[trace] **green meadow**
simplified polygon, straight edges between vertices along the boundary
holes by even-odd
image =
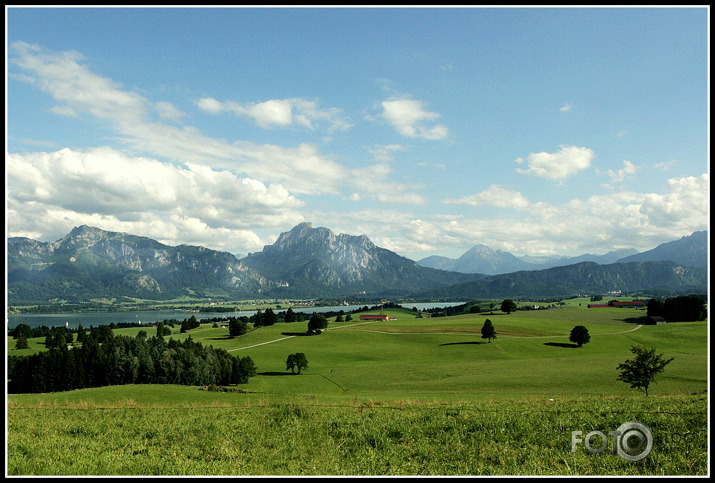
[[[708,473],[707,432],[708,322],[683,322],[657,326],[641,324],[644,313],[633,309],[572,307],[557,309],[418,318],[413,310],[386,310],[397,320],[334,322],[321,335],[305,336],[307,322],[263,326],[231,340],[226,329],[205,324],[189,333],[171,335],[226,349],[239,357],[251,356],[259,371],[249,382],[220,392],[177,386],[118,386],[45,394],[8,395],[8,475],[181,475],[703,475]],[[571,431],[614,430],[627,421],[640,421],[652,430],[656,442],[650,455],[640,462],[627,462],[609,450],[593,455],[582,446],[572,453]],[[630,357],[633,344],[655,347],[657,352],[674,359],[651,385],[648,397],[618,380],[616,366]],[[309,366],[299,375],[286,370],[287,355],[303,351]],[[583,324],[591,335],[590,342],[579,348],[568,340],[572,327]],[[489,317],[498,337],[490,342],[481,339],[481,326]],[[33,339],[28,350],[16,351],[8,338],[9,353],[30,353],[42,347]],[[139,328],[114,330],[115,335],[137,335]]]

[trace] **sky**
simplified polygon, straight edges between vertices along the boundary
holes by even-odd
[[[625,247],[643,251],[709,227],[709,7],[560,8],[404,7],[72,8],[6,6],[6,235],[55,242],[79,224],[149,237],[169,245],[199,245],[240,255],[258,252],[302,221],[340,233],[367,236],[377,245],[417,261],[432,254],[456,258],[478,243],[521,256],[600,254]]]

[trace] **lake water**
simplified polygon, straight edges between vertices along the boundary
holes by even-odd
[[[166,320],[175,319],[179,321],[189,318],[193,315],[199,320],[217,317],[231,317],[250,316],[255,314],[257,310],[230,312],[203,312],[184,310],[157,310],[155,311],[106,312],[87,312],[52,314],[20,314],[7,316],[7,328],[11,329],[20,324],[26,324],[32,327],[49,326],[66,326],[70,328],[76,328],[81,324],[85,329],[91,326],[108,325],[112,323],[130,323],[139,322],[143,325],[150,326],[156,322]],[[345,311],[346,313],[364,307],[364,305],[358,305],[292,308],[294,312],[312,313]],[[441,302],[439,303],[405,303],[402,307],[410,309],[415,306],[418,310],[430,309],[437,307],[449,307],[463,304],[465,302]],[[277,313],[288,309],[273,310]],[[366,304],[370,307],[375,304]]]

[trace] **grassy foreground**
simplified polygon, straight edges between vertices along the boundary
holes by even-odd
[[[308,398],[208,392],[191,387],[165,386],[135,386],[127,388],[112,387],[72,392],[85,394],[78,399],[64,401],[48,395],[13,397],[8,409],[7,475],[706,475],[708,470],[707,405],[706,395],[658,396],[628,396],[558,400],[526,399],[509,401],[453,402],[358,401],[327,405]],[[606,434],[628,421],[638,421],[650,427],[655,441],[650,455],[640,462],[628,462],[609,450],[594,455],[581,445],[572,453],[571,432],[599,430]]]
[[[281,324],[257,329],[235,339],[227,338],[226,330],[207,325],[175,338],[189,337],[255,360],[259,375],[236,388],[244,392],[207,392],[195,387],[150,385],[102,387],[61,393],[8,395],[7,413],[7,475],[704,475],[708,475],[708,321],[679,323],[662,326],[640,326],[639,311],[568,309],[418,319],[409,311],[394,312],[398,320],[374,323],[330,323],[329,330],[318,336],[303,336],[307,323]],[[655,441],[651,453],[642,461],[632,463],[612,453],[610,437],[607,450],[594,455],[581,444],[572,452],[572,431],[609,433],[630,420],[648,425]],[[648,397],[616,379],[616,365],[630,357],[631,345],[646,345],[675,359],[657,379]],[[302,375],[293,375],[284,368],[287,354],[305,352],[310,366]],[[580,349],[568,341],[569,330],[578,323],[587,326],[592,339]],[[494,322],[498,336],[492,343],[480,339],[480,329],[487,316]],[[119,329],[117,334],[136,335],[139,329]]]

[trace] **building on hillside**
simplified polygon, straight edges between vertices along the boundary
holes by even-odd
[[[605,304],[603,303],[594,303],[588,304],[588,308],[606,308],[610,307],[623,308],[631,308],[642,309],[646,307],[645,302],[636,300],[630,301],[620,301],[612,300]]]
[[[663,317],[659,316],[649,316],[648,319],[648,324],[651,325],[664,325],[668,322]]]
[[[618,301],[614,300],[608,303],[613,307],[632,308],[640,308],[645,307],[646,304],[644,302],[635,300],[631,301]]]
[[[374,314],[372,315],[360,315],[360,319],[363,320],[381,320],[385,321],[390,320],[389,316],[386,314]]]

